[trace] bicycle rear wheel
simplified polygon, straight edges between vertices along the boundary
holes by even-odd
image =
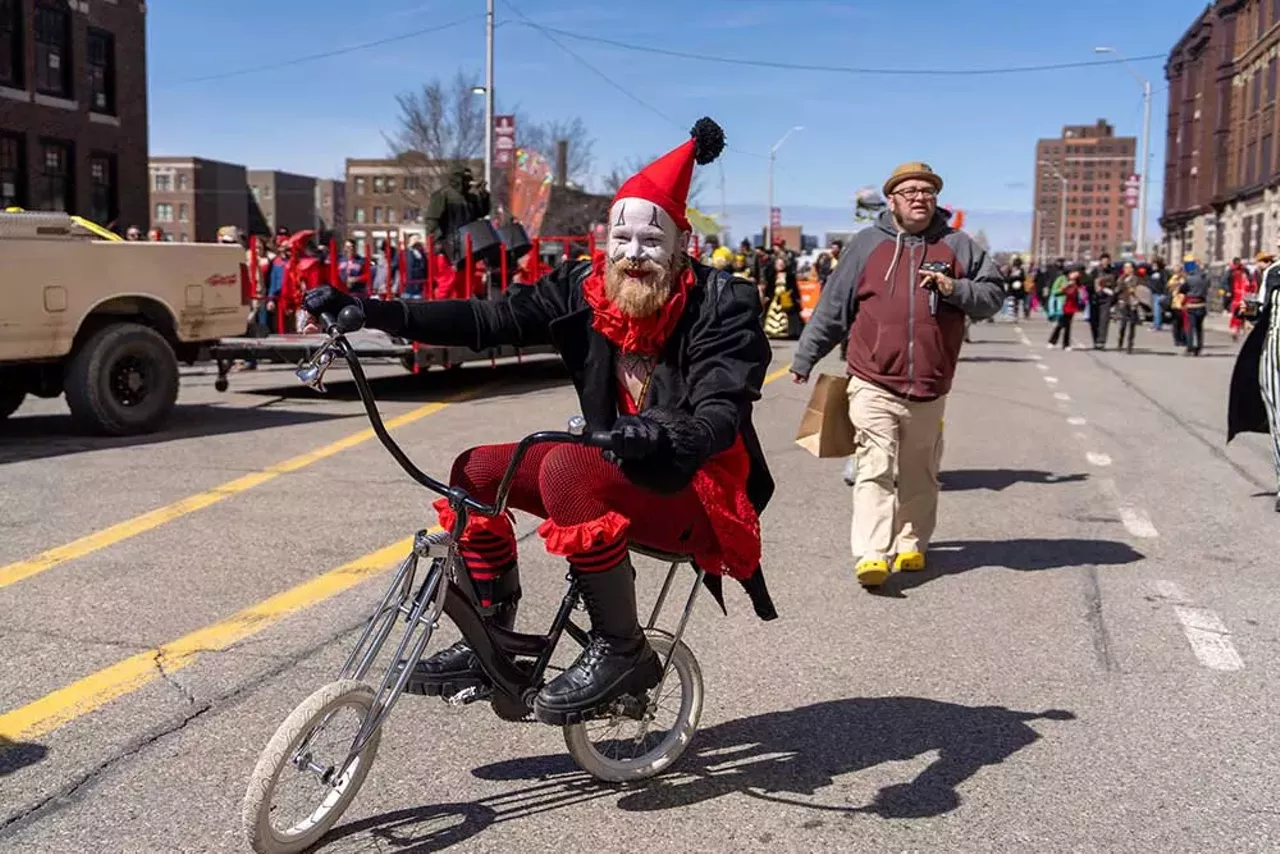
[[[675,763],[691,743],[699,722],[704,700],[702,674],[693,653],[683,642],[674,645],[672,636],[660,630],[650,629],[645,631],[654,650],[664,661],[671,655],[669,671],[657,697],[652,690],[642,700],[644,707],[640,719],[621,710],[627,700],[619,701],[609,715],[563,727],[567,750],[579,767],[596,778],[609,782],[629,782],[647,779],[657,775]]]

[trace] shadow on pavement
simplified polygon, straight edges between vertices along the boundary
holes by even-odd
[[[1088,479],[1088,474],[1059,475],[1049,472],[1037,470],[995,469],[964,469],[966,470],[945,471],[939,474],[942,491],[960,491],[979,490],[1002,491],[1017,483],[1054,484],[1082,482]]]
[[[92,451],[148,445],[189,438],[265,430],[277,427],[316,423],[341,418],[364,418],[363,414],[345,415],[279,410],[262,407],[249,408],[220,406],[211,404],[184,404],[179,402],[165,428],[153,434],[122,437],[89,436],[74,425],[69,414],[17,416],[0,422],[0,464],[47,458]]]
[[[486,365],[464,366],[449,370],[431,370],[416,375],[409,373],[368,378],[376,400],[400,402],[427,402],[445,399],[465,392],[468,402],[564,386],[571,382],[568,372],[561,359],[538,357],[519,363],[504,363],[494,366]],[[280,386],[245,389],[241,393],[288,399],[305,399],[326,398],[344,401],[359,401],[359,394],[354,382],[343,368],[334,367],[325,380],[325,396],[296,382]]]
[[[47,748],[43,745],[31,743],[15,742],[0,736],[0,777],[6,776],[26,767],[43,761],[48,752]]]
[[[627,789],[600,783],[579,769],[566,754],[525,757],[484,766],[473,771],[478,778],[495,781],[531,781],[531,785],[466,804],[431,805],[376,816],[338,828],[325,839],[326,850],[344,850],[334,842],[365,833],[396,851],[426,854],[465,841],[492,825],[612,797],[620,809],[632,812],[652,812],[683,808],[733,794],[848,816],[862,814],[888,819],[926,818],[945,814],[962,805],[957,787],[987,766],[996,765],[1042,737],[1030,724],[1039,720],[1068,721],[1077,719],[1071,711],[1024,712],[995,706],[974,707],[913,697],[883,697],[836,700],[730,721],[696,733],[691,749],[673,766],[671,776]],[[866,804],[843,806],[848,782],[837,779],[887,763],[917,760],[937,752],[927,767],[908,781],[884,786]],[[823,804],[817,795],[840,783]]]
[[[884,587],[874,594],[891,596],[901,591],[921,586],[943,576],[954,575],[980,568],[997,567],[1021,571],[1037,571],[1082,566],[1112,566],[1129,564],[1144,559],[1145,555],[1123,542],[1091,539],[1043,539],[1026,538],[1018,539],[984,541],[980,540],[937,542],[931,544],[928,553],[928,569],[919,572],[894,573]]]

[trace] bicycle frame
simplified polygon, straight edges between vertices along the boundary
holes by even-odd
[[[375,692],[371,713],[366,716],[341,767],[325,771],[328,780],[340,780],[377,730],[383,725],[407,684],[414,662],[421,660],[442,613],[452,621],[469,644],[497,692],[529,709],[560,639],[565,632],[585,648],[590,636],[570,619],[580,597],[578,583],[572,575],[547,634],[539,635],[520,633],[486,622],[476,604],[479,593],[457,550],[470,513],[496,517],[506,512],[509,494],[518,465],[532,446],[549,442],[568,442],[608,448],[612,437],[607,433],[589,433],[581,416],[571,419],[569,432],[544,431],[528,435],[519,442],[498,487],[492,506],[476,500],[463,490],[446,485],[417,468],[388,434],[357,356],[334,320],[324,317],[331,340],[295,373],[307,385],[323,392],[323,376],[336,354],[345,357],[375,433],[386,449],[415,481],[446,497],[456,516],[452,532],[417,531],[411,552],[398,566],[382,599],[341,668],[338,679],[365,679],[401,616],[407,624],[392,657],[405,666],[390,665]],[[695,580],[673,638],[672,652],[663,663],[661,680],[651,695],[650,704],[656,703],[701,587],[704,571],[695,566]],[[632,551],[672,562],[647,624],[653,631],[680,565],[687,561],[632,545]],[[306,754],[313,736],[328,721],[327,717],[307,736],[293,756],[295,764]],[[420,562],[429,560],[430,566],[415,590]],[[531,668],[519,667],[517,657],[534,658]]]

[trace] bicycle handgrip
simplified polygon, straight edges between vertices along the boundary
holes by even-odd
[[[612,450],[614,445],[613,434],[611,431],[593,431],[583,436],[583,442],[586,446],[593,447],[605,450]]]

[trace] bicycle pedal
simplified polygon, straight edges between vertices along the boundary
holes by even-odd
[[[473,685],[447,697],[442,697],[449,706],[454,707],[461,707],[481,700],[488,699],[492,692],[491,688]]]

